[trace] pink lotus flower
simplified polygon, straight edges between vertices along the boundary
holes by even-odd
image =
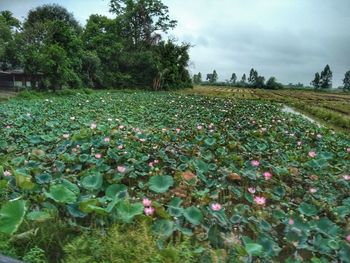
[[[166,132],[168,130],[166,128],[162,128],[162,132]]]
[[[157,159],[153,161],[155,162],[153,163],[158,164],[159,162],[159,160]]]
[[[118,172],[123,173],[127,170],[126,169],[124,166],[118,166],[117,168]]]
[[[264,132],[268,129],[265,128],[261,128],[261,131]]]
[[[118,145],[117,148],[119,149],[123,149],[124,146],[122,145]]]
[[[256,188],[250,187],[248,189],[248,193],[249,191],[252,195],[253,194],[256,192]]]
[[[200,130],[204,127],[202,125],[198,125],[197,128],[199,130]]]
[[[69,137],[69,134],[63,134],[63,138],[66,139],[70,138]]]
[[[317,189],[315,188],[310,188],[309,191],[311,193],[316,193],[317,191]]]
[[[75,117],[73,116],[69,118],[71,119],[70,120],[74,121],[75,119]]]
[[[294,223],[294,219],[290,218],[289,221],[289,225],[294,225],[295,221]]]
[[[7,170],[5,171],[4,171],[3,175],[6,176],[10,176],[13,174],[9,171]]]
[[[102,158],[102,154],[98,153],[96,154],[95,155],[96,160],[97,159],[101,159]]]
[[[143,138],[142,138],[138,140],[140,140],[140,142],[145,142],[147,140]]]
[[[350,233],[346,238],[347,241],[350,242]]]
[[[252,160],[251,163],[252,166],[257,167],[261,164],[260,163],[258,160]]]
[[[263,177],[264,175],[265,180],[270,180],[272,176],[273,175],[269,172],[264,172]]]
[[[151,167],[155,166],[154,165],[154,163],[153,162],[149,162],[148,166]]]
[[[350,175],[343,175],[344,180],[349,181],[350,181]]]
[[[179,128],[177,128],[175,129],[177,133],[180,133],[181,129]]]
[[[147,207],[151,206],[152,201],[147,198],[144,198],[143,200],[143,204],[146,208]]]
[[[264,197],[263,197],[258,196],[254,197],[254,200],[257,205],[265,205],[266,203],[266,198]]]
[[[97,128],[97,124],[93,123],[90,125],[91,130],[92,129],[96,129]]]
[[[297,143],[298,146],[301,146],[302,144],[301,140],[300,142],[299,140]]]
[[[316,155],[317,155],[315,151],[310,151],[308,154],[308,156],[312,158],[316,157]]]
[[[322,138],[322,135],[321,134],[317,134],[317,136],[316,137],[320,139]]]
[[[125,126],[121,125],[120,124],[119,129],[124,129],[124,127]]]
[[[350,148],[347,148],[347,152],[350,153]]]
[[[222,207],[221,204],[217,203],[214,203],[211,205],[211,209],[214,211],[220,211]]]
[[[8,125],[7,124],[6,129],[10,129],[12,127]]]
[[[104,142],[109,143],[110,142],[110,138],[109,137],[105,137],[107,138],[104,138]]]
[[[145,215],[150,216],[154,214],[155,209],[152,207],[145,207],[144,210]]]

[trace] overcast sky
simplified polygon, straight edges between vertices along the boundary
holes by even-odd
[[[169,34],[182,42],[190,42],[193,46],[190,53],[191,57],[191,65],[190,69],[192,73],[202,72],[202,76],[216,69],[220,80],[228,80],[234,71],[240,79],[243,73],[248,73],[253,66],[260,74],[266,77],[274,76],[283,83],[298,82],[309,84],[313,77],[315,72],[320,71],[329,63],[334,75],[334,86],[340,86],[345,72],[350,69],[350,0],[163,0],[165,4],[169,6],[171,16],[178,21],[178,27]],[[66,7],[83,25],[90,14],[95,13],[106,15],[112,17],[108,12],[109,0],[0,0],[0,10],[9,9],[19,18],[24,18],[30,9],[45,3],[57,3]]]

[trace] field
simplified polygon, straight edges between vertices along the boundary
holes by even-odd
[[[0,105],[0,232],[0,252],[19,258],[39,262],[176,262],[350,262],[350,226],[348,222],[350,213],[350,137],[312,123],[299,116],[282,112],[282,101],[298,108],[300,103],[311,114],[310,106],[304,101],[324,99],[317,108],[330,110],[348,120],[349,96],[281,91],[264,92],[256,90],[221,91],[197,89],[180,93],[129,91],[76,92],[66,96],[48,96],[41,98],[14,98]],[[209,96],[192,95],[192,93],[204,94]]]
[[[269,101],[283,103],[292,107],[317,120],[322,123],[335,129],[344,131],[345,132],[350,132],[350,94],[348,93],[335,92],[331,93],[300,90],[266,90],[256,89],[234,88],[222,87],[198,86],[193,89],[185,91],[185,94],[198,94],[217,97],[225,97],[241,99],[248,99]]]

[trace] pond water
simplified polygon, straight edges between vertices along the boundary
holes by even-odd
[[[309,120],[309,121],[318,125],[319,126],[323,126],[320,123],[310,117],[307,116],[303,114],[288,106],[284,105],[282,109],[283,112],[290,113],[301,116],[302,117],[305,119]]]

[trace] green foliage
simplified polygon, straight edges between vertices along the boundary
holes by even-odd
[[[319,89],[319,88],[323,89],[327,89],[332,87],[332,80],[333,74],[328,64],[327,64],[321,74],[317,73],[315,73],[315,77],[311,84],[315,89]]]
[[[23,24],[23,30],[18,31],[13,29],[19,26],[19,22],[7,11],[3,11],[0,17],[0,60],[3,69],[22,67],[29,76],[33,89],[55,91],[64,88],[79,88],[83,86],[91,88],[117,88],[134,87],[151,88],[155,90],[191,87],[191,81],[188,70],[189,54],[190,44],[177,45],[174,40],[161,41],[161,33],[165,33],[176,26],[176,20],[170,20],[168,8],[159,0],[126,1],[122,0],[112,0],[110,4],[110,11],[118,16],[113,19],[97,15],[91,15],[84,29],[81,27],[73,15],[64,8],[55,4],[43,5],[29,11],[28,15]]]
[[[282,89],[283,87],[283,85],[282,84],[277,82],[275,77],[271,77],[271,79],[270,77],[266,83],[265,88],[268,89],[274,89],[274,90],[278,89]]]
[[[23,257],[23,259],[25,262],[36,263],[44,263],[48,262],[45,253],[45,251],[35,246],[36,247],[31,248]]]
[[[350,90],[350,71],[347,71],[345,74],[345,76],[343,80],[344,90]]]
[[[210,83],[212,84],[217,82],[218,78],[218,75],[215,69],[213,72],[214,73],[208,74],[207,73],[207,77],[206,80]]]
[[[9,236],[2,234],[0,236],[0,254],[10,257],[16,258],[17,257],[16,250],[10,242],[9,240]]]
[[[202,82],[202,75],[200,71],[198,74],[194,74],[193,79],[193,83],[196,84],[201,84]]]
[[[314,79],[311,83],[312,87],[313,85],[315,89],[317,89],[321,87],[321,78],[319,73],[317,72],[315,73],[315,77]]]
[[[331,88],[332,86],[332,80],[333,74],[331,70],[330,69],[329,65],[327,64],[324,69],[321,73],[320,78],[320,87],[323,89]]]
[[[153,44],[160,37],[158,32],[163,32],[165,33],[176,26],[177,22],[175,20],[171,20],[168,13],[168,7],[163,4],[161,0],[137,0],[133,1],[123,0],[110,0],[110,11],[116,15],[121,27],[122,32],[121,33],[127,40],[129,45],[131,45],[136,48],[140,48],[144,45],[149,46]]]
[[[11,201],[5,204],[1,207],[0,214],[0,232],[3,233],[7,234],[11,234],[17,231],[18,228],[22,222],[27,209],[26,202],[27,201],[21,200],[14,200],[16,201]]]
[[[173,179],[171,176],[165,175],[163,176],[155,176],[151,177],[149,181],[150,189],[151,190],[157,193],[163,193],[168,191],[169,187],[171,187],[174,183]]]
[[[230,80],[230,83],[235,84],[236,84],[237,79],[237,75],[234,73],[233,72]]]

